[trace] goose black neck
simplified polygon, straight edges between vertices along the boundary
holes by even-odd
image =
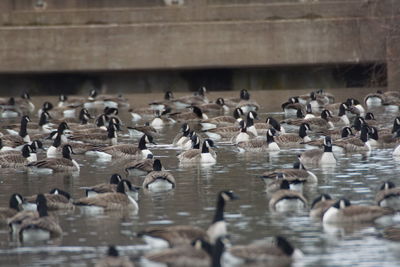
[[[346,110],[344,106],[342,105],[340,105],[339,110],[338,116],[342,116],[346,114]]]
[[[200,149],[200,142],[196,142],[198,143],[194,143],[193,142],[192,149]]]
[[[213,223],[221,221],[225,220],[224,219],[224,212],[225,202],[224,198],[220,195],[218,197],[216,209],[213,221]]]
[[[15,193],[10,199],[9,204],[9,208],[19,211],[20,211],[19,203],[16,199],[17,196],[20,197],[17,195],[16,197]]]
[[[254,125],[254,120],[249,116],[248,115],[246,123],[246,127],[250,127]]]
[[[201,153],[209,153],[209,149],[206,142],[204,140],[203,146],[202,144],[202,149]]]
[[[360,137],[360,138],[364,143],[368,141],[368,128],[365,126],[363,126],[361,130]]]
[[[145,135],[143,135],[139,141],[138,147],[140,150],[144,150],[147,149],[146,144]]]
[[[108,138],[115,138],[115,130],[114,125],[110,125],[108,128]]]
[[[223,253],[224,249],[224,247],[223,243],[219,240],[218,239],[216,245],[214,245],[212,252],[212,262],[211,266],[214,267],[221,267],[221,257]]]
[[[27,121],[24,119],[21,120],[21,125],[19,133],[19,136],[23,138],[28,135],[27,130]]]
[[[48,209],[46,201],[42,201],[44,202],[39,202],[37,205],[37,210],[39,214],[39,217],[44,217],[48,216]]]
[[[65,149],[63,149],[62,155],[63,153],[63,158],[69,159],[72,160],[70,153],[70,151]]]
[[[267,144],[269,144],[275,142],[274,140],[274,136],[272,134],[271,136],[269,132],[267,132]]]
[[[325,145],[324,146],[324,152],[332,152],[332,147],[330,144],[329,146]]]
[[[392,133],[396,133],[400,128],[400,124],[397,123],[398,118],[400,121],[400,118],[398,117],[397,117],[394,122],[392,130]]]
[[[48,119],[47,114],[44,112],[42,112],[40,118],[39,122],[39,126],[42,126],[48,123],[49,122]]]
[[[53,142],[52,146],[56,147],[56,148],[60,146],[61,144],[61,134],[58,134],[57,132],[56,137]]]
[[[301,125],[299,129],[299,136],[302,138],[306,137],[307,135],[306,127],[303,125]]]

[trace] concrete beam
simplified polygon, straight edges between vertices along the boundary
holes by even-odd
[[[384,62],[386,58],[385,42],[387,35],[384,25],[387,21],[380,19],[324,19],[312,21],[296,20],[273,22],[264,21],[258,22],[233,22],[161,24],[111,25],[75,27],[8,27],[0,28],[1,43],[0,48],[0,72],[89,71],[188,68],[200,68],[266,66],[306,64],[330,64],[372,62]]]
[[[400,39],[400,35],[396,36],[394,36],[388,37],[387,42],[387,60],[388,80],[388,89],[391,90],[400,90]]]
[[[346,1],[339,4],[335,2],[290,3],[283,4],[231,5],[207,5],[207,0],[200,0],[190,1],[186,0],[186,5],[177,7],[128,8],[118,9],[65,9],[37,11],[15,11],[10,14],[8,20],[3,20],[3,25],[9,26],[38,25],[42,26],[51,25],[65,25],[116,24],[150,23],[169,22],[230,21],[244,21],[267,20],[271,21],[291,19],[302,19],[311,20],[327,18],[347,18],[384,17],[400,15],[400,1],[388,0],[375,0],[367,2],[363,0]]]

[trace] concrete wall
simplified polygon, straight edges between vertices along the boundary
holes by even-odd
[[[397,61],[389,64],[388,53],[397,53],[396,46],[391,38],[400,21],[400,0],[309,1],[241,0],[232,1],[222,0],[185,0],[182,6],[165,7],[162,0],[137,1],[119,0],[77,0],[71,1],[47,0],[46,9],[35,8],[33,0],[2,0],[0,4],[1,21],[0,34],[0,73],[21,73],[156,70],[256,67],[336,64],[381,63],[388,62],[390,87],[397,82],[396,67]]]

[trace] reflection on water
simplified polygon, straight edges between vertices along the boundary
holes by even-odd
[[[191,224],[205,229],[212,219],[215,207],[215,196],[221,189],[232,189],[240,196],[240,200],[226,204],[226,219],[233,244],[244,244],[279,234],[285,236],[304,252],[304,259],[293,264],[301,266],[353,266],[357,264],[371,266],[400,265],[399,245],[381,237],[385,225],[366,225],[346,227],[326,226],[309,218],[307,210],[281,213],[268,211],[268,200],[264,183],[259,177],[264,171],[279,168],[290,168],[298,155],[304,149],[284,149],[280,152],[268,153],[239,153],[231,146],[219,143],[217,150],[218,155],[217,162],[211,165],[180,165],[175,155],[178,151],[168,146],[180,128],[179,124],[162,128],[162,134],[154,140],[159,144],[150,147],[151,151],[162,160],[163,165],[175,176],[177,186],[173,191],[154,193],[142,190],[140,194],[138,214],[129,214],[118,212],[108,212],[97,214],[87,214],[78,209],[68,212],[62,212],[57,215],[65,234],[61,239],[32,244],[22,244],[9,235],[7,226],[0,226],[0,266],[23,264],[27,266],[52,265],[67,265],[82,266],[94,263],[96,259],[104,254],[108,244],[116,244],[121,254],[127,255],[136,260],[148,247],[134,234],[150,225]],[[338,164],[332,167],[314,167],[309,169],[318,177],[318,185],[304,187],[303,192],[309,203],[321,192],[330,193],[334,199],[345,196],[351,199],[353,204],[374,204],[374,195],[381,182],[389,179],[400,185],[399,177],[400,162],[392,159],[391,149],[375,149],[370,155],[352,154],[337,154]],[[81,187],[107,182],[111,173],[119,173],[124,176],[123,162],[98,162],[96,157],[76,155],[74,157],[81,165],[80,175],[66,174],[39,175],[8,171],[2,172],[0,179],[1,192],[0,201],[1,205],[6,207],[10,193],[18,192],[24,195],[47,191],[54,187],[64,188],[76,199],[85,195]],[[302,94],[303,91],[265,91],[251,93],[263,107],[259,117],[263,120],[270,114],[278,119],[284,119],[279,106],[290,95]],[[161,94],[129,95],[132,104],[137,105],[161,98]],[[376,117],[391,125],[393,118],[397,113],[384,113],[384,108],[374,107]],[[346,99],[349,93],[345,90],[334,91],[338,101]],[[132,125],[128,111],[122,111],[120,115],[127,126]],[[135,185],[142,185],[143,177],[128,177]],[[212,93],[210,99],[219,96],[232,96],[232,92]],[[137,143],[127,134],[120,139],[130,143]],[[363,95],[367,92],[351,92],[352,96]]]

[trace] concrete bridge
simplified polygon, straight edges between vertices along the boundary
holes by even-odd
[[[400,89],[400,0],[394,0],[118,0],[1,0],[0,8],[0,74],[23,74],[69,72],[115,72],[181,70],[231,68],[248,68],[308,66],[378,64],[386,70],[387,86],[391,89]]]

